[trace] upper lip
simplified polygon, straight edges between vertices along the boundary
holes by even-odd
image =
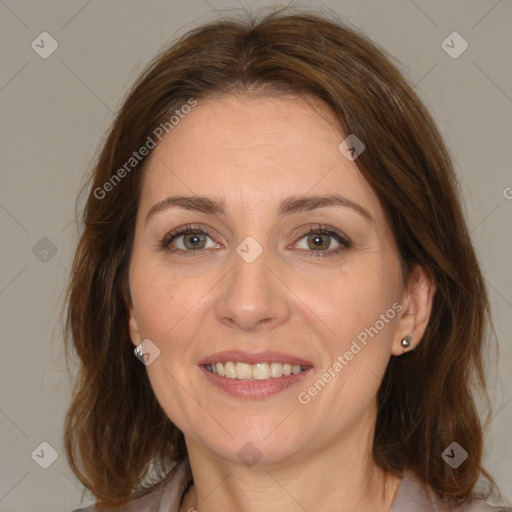
[[[200,360],[198,364],[201,365],[213,364],[227,362],[241,362],[249,364],[265,363],[277,362],[283,364],[288,364],[302,366],[312,366],[311,362],[301,358],[291,355],[273,351],[269,351],[253,353],[231,350],[233,351],[227,351],[217,352],[206,357]]]

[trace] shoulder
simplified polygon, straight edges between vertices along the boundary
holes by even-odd
[[[481,499],[476,499],[460,511],[463,512],[511,512],[512,508],[501,505],[492,505]]]
[[[398,490],[389,512],[488,512],[512,512],[512,509],[502,506],[494,506],[481,499],[476,498],[455,511],[444,505],[438,495],[424,486],[415,476],[412,472],[408,471],[405,474],[401,484]]]
[[[126,505],[116,512],[178,512],[181,499],[186,488],[188,487],[191,476],[188,459],[185,459],[174,467],[166,478],[145,494],[131,501]],[[93,504],[82,508],[73,510],[72,512],[100,512],[96,506]]]

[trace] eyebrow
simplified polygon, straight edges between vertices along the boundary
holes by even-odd
[[[324,195],[322,196],[292,196],[284,200],[280,205],[278,211],[279,217],[281,217],[295,213],[311,211],[320,208],[334,206],[349,208],[355,211],[367,220],[373,223],[375,222],[368,210],[356,203],[340,195]],[[149,211],[146,217],[145,224],[155,214],[171,208],[179,208],[214,215],[225,216],[225,205],[224,201],[202,196],[171,196],[155,204]]]

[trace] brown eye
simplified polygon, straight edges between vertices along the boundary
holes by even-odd
[[[321,234],[313,234],[307,236],[307,241],[310,247],[313,248],[320,249],[324,250],[329,248],[331,244],[331,240],[329,239],[329,235]]]
[[[192,250],[205,248],[204,247],[206,243],[205,237],[208,236],[204,233],[198,233],[189,233],[182,235],[183,243],[186,248]]]
[[[304,241],[301,246],[297,243],[297,247],[312,256],[329,256],[338,254],[351,246],[349,240],[340,233],[327,228],[318,227],[316,228],[311,228],[299,239]]]
[[[191,226],[190,225],[178,229],[167,234],[159,241],[159,247],[164,250],[185,255],[200,255],[204,249],[217,248],[222,247],[218,244],[214,243],[212,239],[208,233],[199,227]],[[210,245],[207,245],[210,241]]]

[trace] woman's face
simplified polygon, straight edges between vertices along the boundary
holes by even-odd
[[[402,280],[397,250],[377,197],[349,158],[339,148],[343,138],[335,131],[330,113],[323,107],[294,97],[276,99],[227,96],[199,102],[172,130],[153,151],[141,193],[129,277],[132,305],[130,309],[130,331],[134,345],[144,340],[145,351],[153,353],[146,368],[156,397],[169,418],[184,432],[188,443],[232,461],[262,458],[261,462],[275,463],[313,451],[334,449],[357,434],[367,440],[376,419],[376,394],[391,354],[400,354],[400,340],[410,332],[412,325],[406,325],[408,295]],[[169,199],[178,196],[190,197],[189,201]]]

